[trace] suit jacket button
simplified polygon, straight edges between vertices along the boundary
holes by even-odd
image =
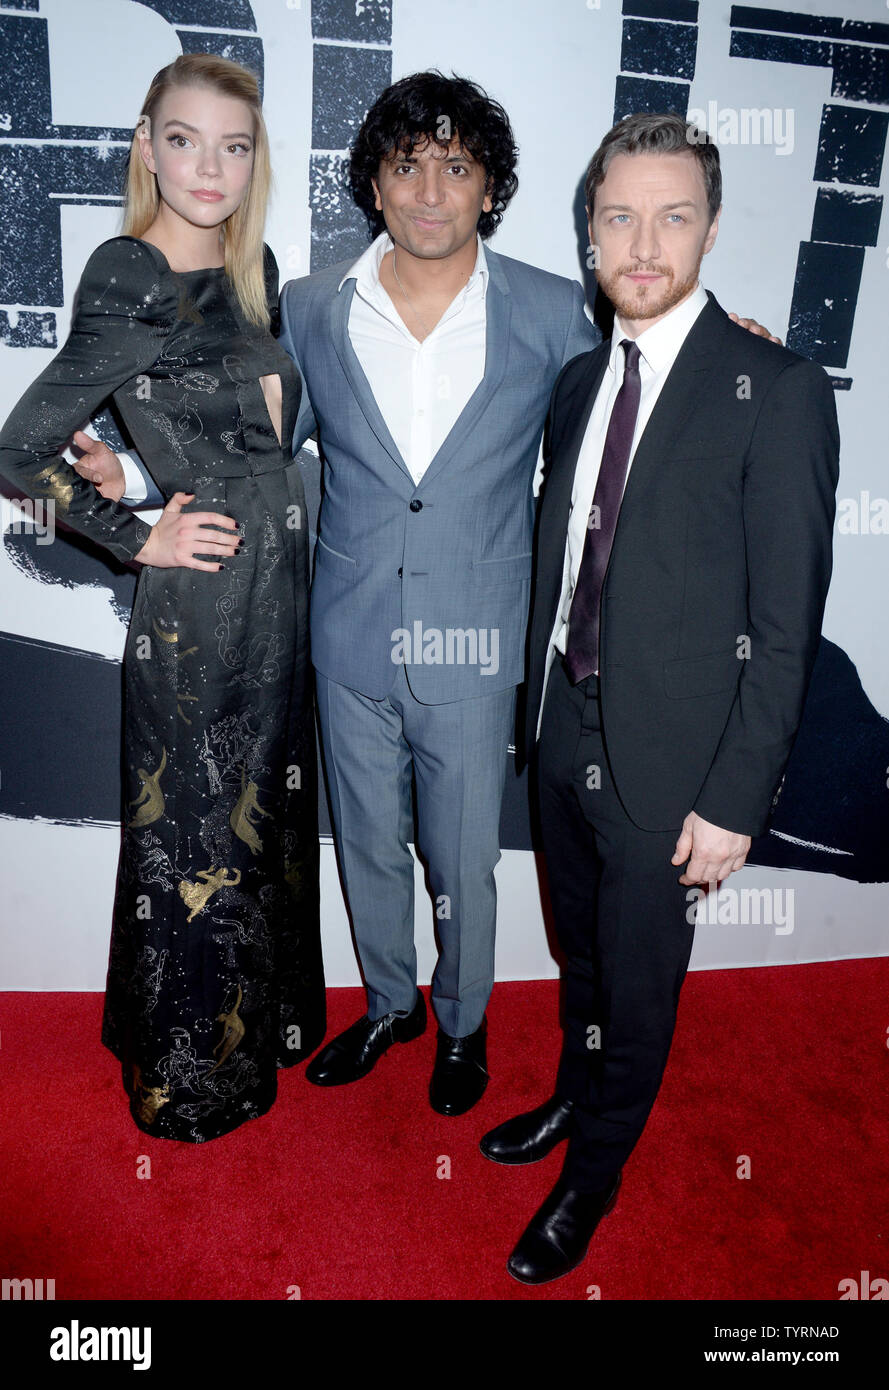
[[[401,578],[403,573],[402,567],[399,567],[398,571],[397,572],[399,578]]]
[[[415,513],[421,511],[423,504],[419,499],[415,499],[410,502],[410,510]]]

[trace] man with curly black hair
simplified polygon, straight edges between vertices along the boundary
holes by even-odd
[[[518,686],[522,679],[531,569],[532,485],[550,389],[563,363],[599,342],[578,284],[493,252],[485,246],[517,189],[515,140],[504,109],[469,80],[425,71],[386,88],[368,113],[351,150],[350,180],[374,240],[363,256],[285,285],[281,300],[282,342],[300,366],[307,389],[294,438],[295,449],[317,425],[324,462],[324,485],[312,591],[311,630],[321,728],[338,855],[368,993],[368,1013],[315,1056],[306,1073],[318,1085],[337,1085],[364,1077],[391,1043],[417,1038],[426,1026],[425,1005],[416,985],[411,779],[416,783],[417,847],[428,869],[441,951],[430,992],[440,1032],[429,1100],[439,1114],[460,1115],[477,1102],[488,1083],[485,1013],[493,978],[500,809]]]
[[[471,81],[459,78],[448,79],[433,71],[407,77],[385,90],[369,112],[351,148],[349,167],[349,180],[353,199],[368,221],[372,238],[388,229],[375,187],[382,166],[396,156],[411,156],[419,144],[434,143],[447,155],[453,143],[482,167],[492,207],[482,207],[476,228],[481,239],[488,239],[500,225],[505,210],[517,190],[518,180],[515,171],[518,153],[506,111]]]

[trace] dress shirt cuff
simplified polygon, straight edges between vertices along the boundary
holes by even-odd
[[[134,506],[145,500],[147,496],[147,486],[144,476],[133,461],[129,454],[121,452],[117,456],[123,471],[126,489],[121,501],[130,506]]]

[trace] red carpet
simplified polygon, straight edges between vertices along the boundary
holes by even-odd
[[[362,1083],[326,1091],[306,1083],[302,1068],[279,1074],[279,1099],[269,1114],[220,1139],[197,1147],[148,1138],[131,1123],[114,1058],[98,1043],[102,998],[99,994],[9,994],[0,996],[3,1155],[1,1181],[0,1277],[54,1278],[56,1299],[285,1299],[294,1284],[308,1300],[580,1300],[596,1285],[603,1299],[837,1299],[840,1279],[889,1277],[889,1188],[886,1181],[889,958],[803,966],[699,973],[687,977],[667,1076],[651,1120],[625,1171],[621,1200],[597,1232],[587,1262],[561,1281],[533,1290],[515,1283],[503,1268],[510,1248],[561,1169],[563,1145],[540,1165],[508,1170],[482,1158],[476,1143],[486,1129],[549,1095],[558,1051],[557,986],[551,982],[500,984],[488,1008],[491,1082],[481,1103],[466,1116],[448,1120],[430,1111],[425,1093],[434,1056],[434,1028],[416,1043],[392,1049]],[[363,1012],[363,991],[335,990],[329,994],[330,1037]],[[140,1154],[151,1157],[151,1178],[138,1179]],[[750,1179],[736,1176],[742,1155],[750,1159]]]

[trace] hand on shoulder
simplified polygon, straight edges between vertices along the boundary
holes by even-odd
[[[768,329],[758,323],[755,319],[749,318],[742,318],[733,312],[727,315],[731,320],[743,328],[757,336],[762,336],[766,338],[770,341],[782,346],[784,345],[782,339],[770,333]]]

